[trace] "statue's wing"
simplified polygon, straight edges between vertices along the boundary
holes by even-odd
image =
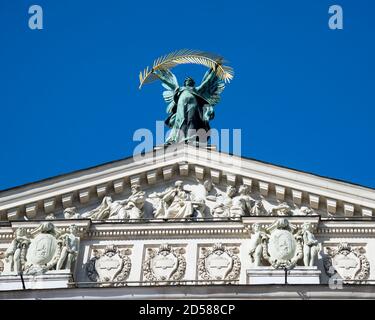
[[[172,110],[175,105],[174,98],[176,91],[179,87],[178,82],[176,77],[170,70],[166,69],[159,69],[161,70],[157,70],[153,71],[162,82],[162,86],[166,89],[163,93],[163,97],[166,103],[168,104],[167,109],[167,113],[172,113]]]
[[[213,69],[209,69],[211,70],[207,71],[202,80],[202,84],[198,87],[197,88],[198,93],[205,99],[208,101],[211,107],[219,103],[220,99],[220,95],[223,91],[225,87],[224,81],[221,80]]]

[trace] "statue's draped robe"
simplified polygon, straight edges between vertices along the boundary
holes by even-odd
[[[175,103],[168,118],[166,119],[165,124],[172,129],[169,139],[173,142],[178,142],[186,140],[191,140],[195,134],[192,130],[196,131],[203,128],[206,132],[210,130],[209,122],[205,115],[210,107],[208,102],[204,98],[200,96],[195,88],[187,87],[181,87],[176,90],[174,97]]]
[[[187,86],[179,87],[176,77],[168,70],[162,70],[157,73],[159,77],[162,81],[164,86],[167,90],[163,92],[163,96],[168,105],[167,109],[168,117],[165,121],[165,124],[172,129],[170,134],[166,142],[171,143],[186,141],[196,140],[196,135],[201,128],[207,132],[210,130],[209,121],[214,118],[214,110],[213,106],[219,102],[220,98],[220,94],[224,89],[224,84],[217,76],[214,70],[210,69],[205,75],[200,86],[196,87],[189,87]]]

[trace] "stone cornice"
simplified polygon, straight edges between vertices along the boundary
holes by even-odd
[[[65,230],[72,224],[77,225],[80,232],[81,239],[124,240],[158,239],[219,238],[234,238],[241,239],[250,237],[251,227],[253,223],[258,223],[265,226],[273,223],[279,217],[245,217],[241,220],[205,221],[171,221],[167,222],[159,220],[155,220],[144,223],[124,223],[102,222],[92,222],[89,220],[58,220],[52,221],[57,228]],[[308,222],[312,224],[314,231],[318,236],[322,236],[326,235],[343,237],[348,236],[359,236],[363,238],[375,238],[375,221],[322,221],[319,216],[313,216],[311,217],[288,217],[289,223],[300,227],[303,223]],[[0,241],[10,242],[14,236],[14,231],[18,228],[22,227],[29,231],[39,226],[40,221],[12,221],[8,226],[0,228]]]

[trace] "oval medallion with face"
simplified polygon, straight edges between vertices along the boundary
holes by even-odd
[[[287,261],[293,258],[295,255],[297,244],[295,239],[293,235],[289,231],[285,230],[281,230],[277,229],[278,230],[273,231],[270,237],[268,250],[272,261]]]

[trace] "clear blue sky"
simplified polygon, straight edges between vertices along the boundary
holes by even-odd
[[[25,0],[0,0],[0,105],[1,111],[0,190],[129,156],[137,143],[132,141],[134,131],[139,128],[154,129],[156,120],[165,120],[165,108],[160,83],[153,83],[138,91],[138,72],[160,55],[182,48],[199,49],[219,53],[229,60],[236,72],[235,79],[224,91],[212,125],[216,128],[242,128],[242,155],[272,163],[369,186],[375,187],[374,149],[375,65],[374,58],[375,2],[371,0],[270,0],[266,1],[188,0],[139,1]],[[333,31],[328,28],[328,7],[333,4],[342,5],[344,12],[344,30]],[[28,7],[33,4],[40,4],[44,11],[44,29],[40,31],[28,29]],[[183,66],[173,69],[180,78],[190,74],[200,80],[206,69],[197,66]]]

